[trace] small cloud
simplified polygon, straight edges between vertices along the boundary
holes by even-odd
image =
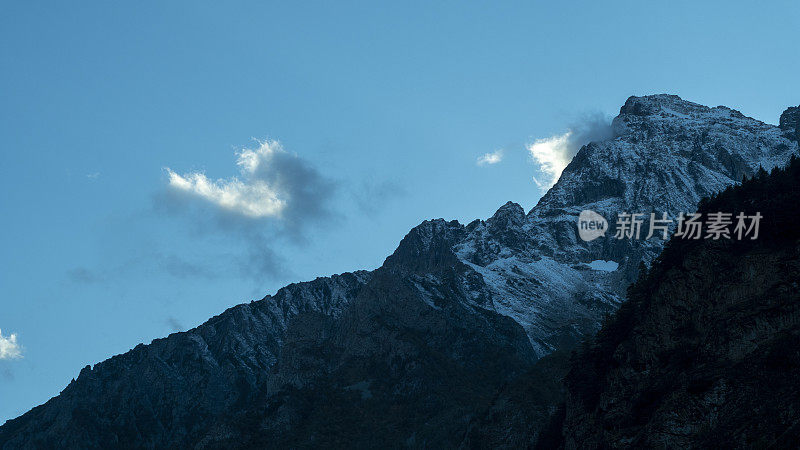
[[[80,267],[72,268],[66,272],[67,279],[74,283],[89,285],[111,281],[144,270],[149,274],[165,274],[178,279],[214,279],[219,276],[214,267],[188,261],[177,255],[171,254],[164,254],[158,251],[149,250],[128,258],[117,264],[111,265],[107,264],[96,270]]]
[[[95,180],[99,178],[100,174],[100,172],[95,172],[87,174],[86,173],[86,178],[93,180]]]
[[[539,169],[546,177],[545,181],[540,181],[534,177],[534,181],[541,187],[550,187],[555,184],[564,168],[567,166],[574,154],[573,150],[570,145],[570,139],[573,135],[572,131],[567,131],[566,133],[538,140],[528,146],[531,156],[539,165]]]
[[[72,281],[78,283],[87,284],[91,284],[103,281],[104,277],[97,273],[88,269],[81,267],[77,267],[79,268],[74,268],[67,271],[67,277]]]
[[[277,254],[271,247],[264,236],[258,233],[252,233],[242,236],[247,243],[247,249],[244,256],[238,259],[238,267],[241,274],[256,280],[266,276],[276,279],[292,277],[295,275],[288,269],[288,265],[283,257]]]
[[[478,166],[491,165],[496,164],[502,161],[504,154],[503,149],[499,149],[493,152],[487,153],[478,158],[476,163]]]
[[[173,277],[182,279],[189,278],[199,278],[212,279],[216,277],[215,273],[207,267],[187,261],[175,255],[165,255],[157,254],[152,257],[159,262],[159,267]]]
[[[385,180],[378,182],[370,180],[366,180],[358,185],[353,185],[352,195],[356,206],[364,213],[368,215],[373,215],[392,201],[407,194],[407,192],[403,185],[397,182]]]
[[[607,118],[600,114],[586,115],[580,122],[571,125],[565,133],[534,141],[527,147],[533,161],[538,164],[540,172],[544,175],[544,179],[533,177],[534,182],[541,188],[550,188],[557,182],[562,172],[582,146],[590,142],[607,139],[612,136],[611,126]]]
[[[17,334],[13,333],[7,336],[3,336],[1,329],[0,332],[0,360],[5,359],[16,359],[22,357],[22,350],[21,346],[17,343]]]
[[[165,319],[165,322],[170,329],[174,332],[179,332],[184,330],[185,328],[175,317],[171,316],[170,316]]]

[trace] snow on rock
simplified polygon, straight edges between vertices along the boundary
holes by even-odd
[[[618,262],[611,261],[599,260],[595,260],[585,264],[590,268],[594,270],[609,272],[615,271],[619,266]]]
[[[732,109],[722,106],[711,108],[683,100],[674,94],[629,98],[611,124],[615,134],[609,139],[584,145],[565,169],[558,181],[523,219],[519,205],[509,202],[487,221],[476,221],[466,226],[466,235],[453,244],[453,250],[460,260],[483,279],[485,286],[467,285],[473,302],[512,318],[526,330],[533,346],[541,354],[598,327],[602,315],[616,307],[624,296],[626,286],[637,277],[640,262],[650,263],[661,250],[664,242],[659,239],[639,240],[615,240],[612,233],[588,243],[578,239],[575,220],[582,209],[602,214],[613,228],[619,213],[668,213],[670,217],[695,210],[699,200],[753,175],[761,167],[766,169],[785,164],[798,147],[791,134],[796,127],[796,114],[785,113],[781,120],[781,128],[747,117]]]

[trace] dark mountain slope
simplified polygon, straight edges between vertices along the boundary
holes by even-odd
[[[56,398],[0,428],[0,441],[5,448],[218,447],[301,447],[360,446],[379,447],[402,444],[457,446],[476,407],[485,404],[502,384],[522,373],[537,360],[523,329],[510,318],[469,304],[460,282],[466,269],[452,251],[452,241],[465,231],[461,224],[439,220],[426,222],[410,232],[381,268],[371,273],[346,274],[282,289],[275,298],[238,306],[190,332],[175,334],[86,369]],[[301,291],[317,294],[315,305],[336,305],[337,291],[352,297],[340,313],[290,301]],[[278,318],[269,305],[291,303],[291,314]]]
[[[339,321],[310,318],[293,328],[297,335],[285,349],[274,369],[273,385],[277,387],[263,407],[247,413],[257,427],[242,429],[242,433],[253,437],[249,443],[255,446],[318,447],[338,446],[383,448],[401,445],[447,447],[457,445],[477,405],[486,404],[501,384],[520,375],[536,358],[521,327],[509,318],[465,304],[459,282],[460,271],[448,246],[433,245],[419,246],[413,235],[403,241]],[[420,295],[419,284],[427,284],[433,295],[427,298]],[[431,226],[453,226],[442,222],[434,222]]]
[[[268,375],[286,338],[286,323],[297,315],[312,314],[339,315],[344,298],[356,296],[370,276],[368,272],[355,272],[288,286],[263,300],[233,307],[189,332],[176,333],[147,345],[141,344],[128,352],[84,369],[57,397],[0,427],[1,448],[57,448],[168,447],[187,444],[188,436],[203,436],[232,411],[242,407],[256,388]]]
[[[671,240],[650,270],[630,288],[628,301],[608,320],[596,338],[586,343],[572,363],[566,380],[567,396],[562,435],[554,438],[567,448],[740,448],[789,447],[800,443],[800,226],[800,162],[794,158],[787,169],[761,173],[740,187],[730,188],[700,206],[699,211],[759,212],[764,216],[758,240]]]
[[[504,385],[494,396],[487,406],[479,410],[476,418],[472,421],[464,439],[460,448],[507,448],[512,449],[533,447],[537,442],[542,429],[563,405],[565,389],[561,381],[568,370],[570,353],[567,348],[552,353],[538,360],[531,369]]]

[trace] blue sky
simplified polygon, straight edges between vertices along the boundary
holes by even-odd
[[[552,177],[530,154],[531,144],[613,117],[628,96],[667,92],[710,106],[723,104],[773,124],[786,106],[800,104],[797,77],[800,70],[796,31],[800,25],[800,4],[790,1],[762,5],[751,2],[485,2],[394,2],[390,4],[287,2],[139,2],[119,3],[6,1],[0,5],[0,213],[2,217],[0,271],[0,424],[57,394],[84,367],[176,330],[185,330],[235,304],[264,296],[289,282],[380,265],[408,230],[425,219],[442,217],[466,222],[487,217],[509,199],[531,209]]]

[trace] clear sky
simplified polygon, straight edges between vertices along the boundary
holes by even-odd
[[[710,106],[723,104],[772,124],[788,105],[798,105],[800,2],[727,2],[436,2],[273,2],[59,2],[3,1],[0,5],[0,190],[0,424],[57,394],[84,367],[174,331],[188,329],[235,304],[265,296],[290,282],[380,265],[408,230],[425,219],[442,217],[466,222],[487,217],[509,199],[531,209],[553,175],[531,158],[531,144],[581,126],[587,120],[614,116],[628,96],[668,92]]]

